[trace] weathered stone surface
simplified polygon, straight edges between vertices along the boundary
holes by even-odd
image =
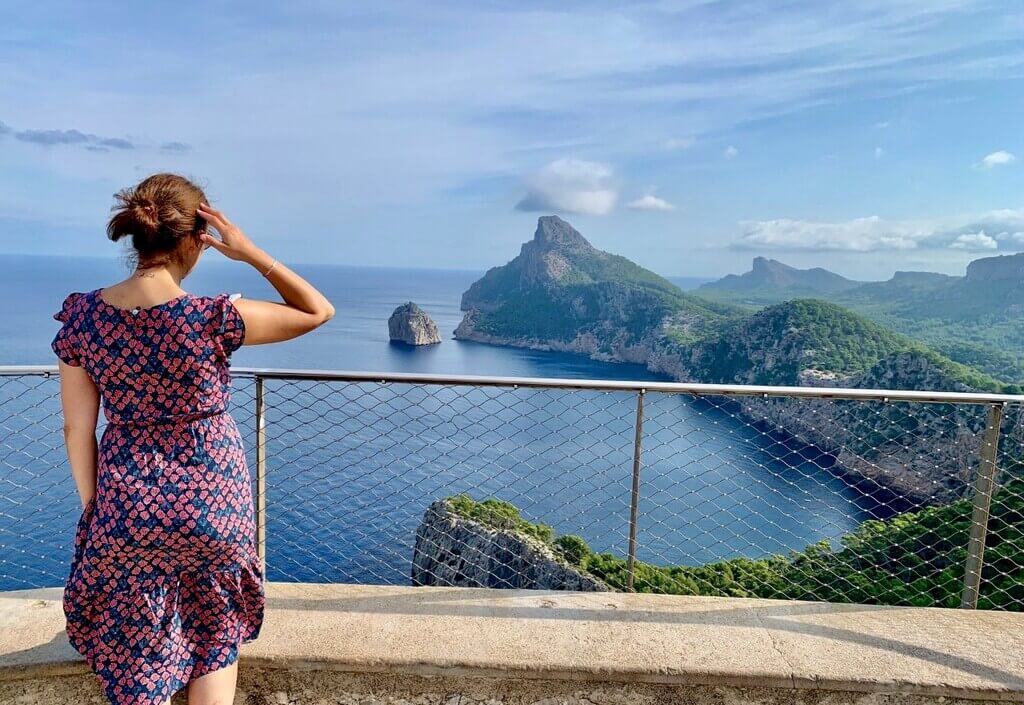
[[[267,582],[268,612],[261,638],[241,646],[237,705],[377,705],[531,704],[654,705],[975,705],[1024,701],[1024,614],[999,611],[848,605],[794,601],[619,593],[593,593]],[[96,678],[66,640],[59,588],[0,593],[0,705],[106,704]],[[172,702],[186,705],[184,690]]]
[[[396,308],[390,317],[388,323],[390,339],[395,342],[399,342],[414,346],[436,344],[442,341],[436,324],[419,306],[412,302],[408,302]]]
[[[437,500],[429,506],[416,533],[411,576],[413,585],[588,591],[609,591],[608,587],[595,578],[582,574],[558,558],[550,548],[539,541],[510,530],[502,531],[461,516],[452,510],[445,500]]]

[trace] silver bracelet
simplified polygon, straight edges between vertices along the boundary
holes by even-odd
[[[273,270],[277,265],[279,260],[275,259],[272,264],[266,272],[262,273],[262,276],[267,277]]]

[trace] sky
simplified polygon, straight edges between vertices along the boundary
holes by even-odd
[[[103,232],[115,192],[158,170],[195,177],[214,204],[281,261],[480,270],[507,262],[532,235],[539,215],[561,214],[599,248],[621,254],[664,275],[715,277],[744,270],[760,254],[800,267],[822,266],[859,279],[886,279],[899,269],[961,273],[969,260],[1024,249],[1024,1],[943,0],[552,2],[472,0],[122,3],[42,2],[0,4],[0,252],[121,256]]]

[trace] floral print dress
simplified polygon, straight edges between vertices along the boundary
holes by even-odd
[[[82,511],[75,530],[73,556],[62,599],[68,639],[99,678],[107,698],[115,705],[161,705],[192,679],[235,662],[240,644],[258,638],[265,606],[262,564],[257,554],[251,481],[238,427],[229,412],[229,356],[244,342],[244,323],[228,293],[210,297],[186,294],[158,306],[128,310],[108,304],[97,290],[69,294],[54,318],[63,323],[50,347],[66,364],[83,367],[100,391],[107,424],[99,444],[96,493]]]

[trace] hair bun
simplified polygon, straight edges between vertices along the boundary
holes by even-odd
[[[170,259],[188,237],[201,231],[204,222],[196,212],[198,205],[206,200],[205,194],[198,186],[181,176],[167,173],[153,174],[134,187],[123,189],[116,193],[112,216],[107,225],[107,234],[111,240],[116,241],[129,236],[139,261],[154,262]]]
[[[130,211],[133,218],[136,222],[140,233],[152,238],[156,236],[161,226],[159,210],[156,204],[151,200],[144,197],[139,197],[130,207]]]

